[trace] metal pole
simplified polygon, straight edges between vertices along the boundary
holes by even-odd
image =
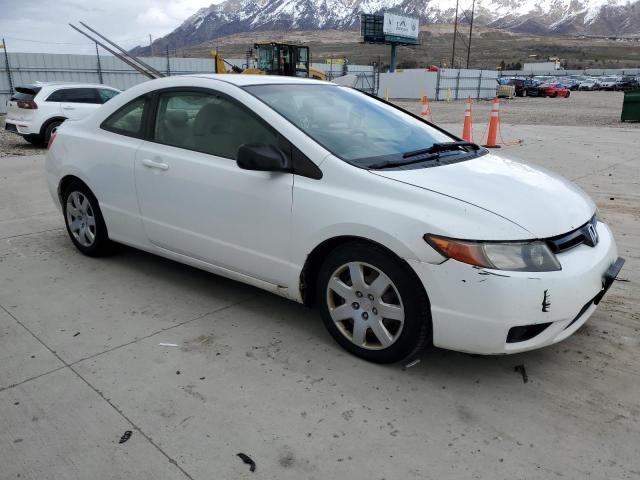
[[[8,78],[9,86],[9,95],[13,94],[13,83],[11,73],[9,60],[6,43],[4,38],[2,39],[3,51],[4,49],[5,64]]]
[[[389,71],[390,73],[394,73],[396,68],[397,58],[397,44],[392,42],[391,47],[391,54]]]
[[[479,99],[480,97],[481,90],[482,76],[482,70],[480,70],[479,78],[478,80],[477,97],[475,98]]]
[[[455,60],[456,40],[457,35],[458,19],[458,5],[459,1],[457,0],[456,1],[456,8],[454,24],[453,44],[452,53],[451,68],[455,68]]]
[[[436,87],[436,92],[435,99],[437,100],[441,100],[439,99],[440,87],[440,69],[437,70]]]
[[[475,4],[475,0],[473,0],[472,7],[471,17],[470,22],[469,38],[467,56],[466,68],[469,69],[470,57],[471,48],[472,42],[472,35],[474,18]]]
[[[170,66],[169,47],[167,42],[166,49],[166,58],[167,62],[166,75],[169,76],[170,76]]]
[[[460,69],[458,69],[457,77],[456,82],[456,88],[455,95],[455,99],[458,100],[459,95],[459,91],[460,73]]]
[[[100,58],[98,50],[98,45],[99,44],[95,43],[96,50],[97,68],[98,75],[99,81],[100,84],[104,84]]]

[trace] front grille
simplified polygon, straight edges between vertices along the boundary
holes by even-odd
[[[5,130],[13,132],[17,132],[17,128],[16,125],[8,123],[6,123],[5,126]]]
[[[560,253],[575,247],[579,245],[584,244],[594,247],[598,241],[598,237],[596,229],[597,221],[595,214],[590,220],[583,225],[572,231],[558,236],[547,239],[546,242],[553,253]]]

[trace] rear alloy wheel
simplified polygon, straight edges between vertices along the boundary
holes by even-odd
[[[68,233],[75,246],[84,254],[90,256],[100,256],[111,252],[111,243],[108,238],[107,231],[97,200],[90,190],[82,182],[73,182],[66,190],[64,195],[63,206],[65,221]]]
[[[381,363],[391,363],[415,354],[429,341],[431,329],[430,312],[426,295],[415,273],[399,259],[393,257],[391,253],[372,245],[354,243],[338,247],[325,261],[321,269],[318,285],[317,300],[326,326],[336,341],[353,354],[370,361]]]

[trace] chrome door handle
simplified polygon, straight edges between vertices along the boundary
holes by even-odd
[[[74,110],[75,108],[76,107],[66,106],[62,108],[65,110]]]
[[[168,164],[147,159],[143,159],[141,163],[146,167],[159,169],[165,171],[169,169],[169,165]]]

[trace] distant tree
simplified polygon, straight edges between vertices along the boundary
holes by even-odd
[[[501,60],[500,65],[500,70],[504,70],[506,69],[506,65],[504,60]]]

